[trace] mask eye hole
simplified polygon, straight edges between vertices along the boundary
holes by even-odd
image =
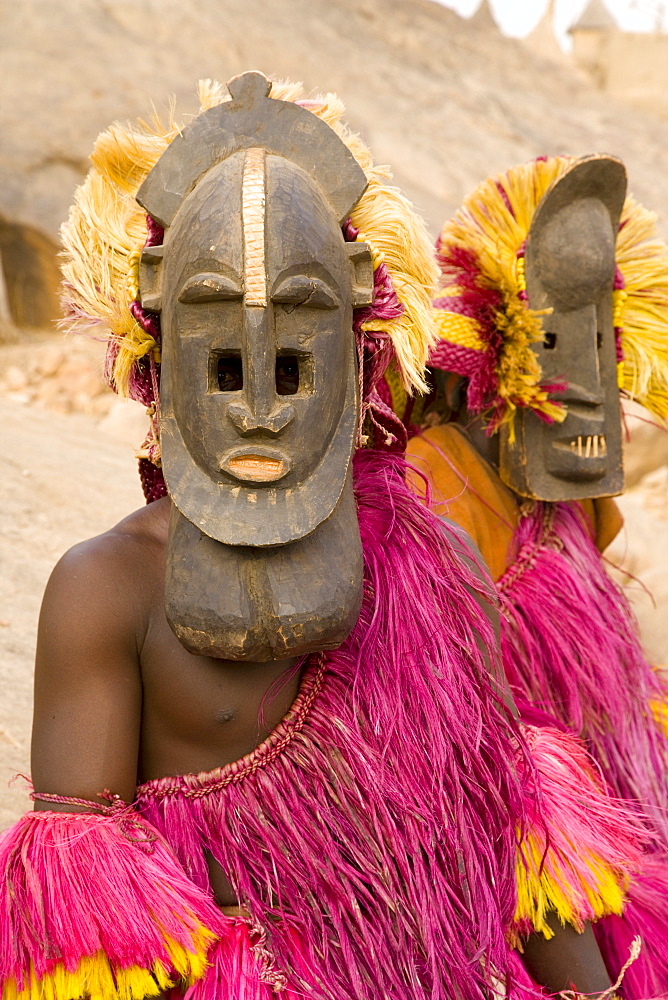
[[[292,395],[298,392],[300,383],[299,358],[295,355],[279,355],[276,360],[275,371],[276,389],[277,395]]]
[[[243,373],[242,360],[239,353],[214,353],[211,358],[209,383],[211,392],[234,392],[243,389]]]
[[[545,350],[554,350],[556,346],[557,340],[557,334],[552,332],[547,332],[544,336],[543,346]]]
[[[597,331],[597,349],[600,350],[603,344],[603,335],[601,331],[599,331],[601,330]]]

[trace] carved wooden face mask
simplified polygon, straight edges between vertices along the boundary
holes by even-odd
[[[340,645],[356,621],[361,598],[362,560],[350,468],[358,417],[356,354],[352,323],[352,306],[370,302],[373,279],[370,255],[365,245],[345,243],[340,227],[367,184],[363,173],[335,132],[304,108],[267,98],[269,84],[261,74],[247,74],[229,83],[233,100],[201,115],[165,153],[140,190],[140,201],[165,227],[164,247],[145,249],[140,272],[143,305],[162,311],[161,438],[163,469],[173,505],[166,584],[167,617],[180,640],[190,651],[239,660],[281,658]]]
[[[624,165],[610,157],[596,156],[579,161],[552,186],[537,208],[526,243],[525,268],[528,300],[532,310],[551,310],[542,319],[544,342],[533,345],[543,371],[542,382],[563,384],[566,388],[553,392],[551,397],[564,403],[567,415],[562,423],[545,424],[533,412],[520,410],[516,416],[516,442],[510,443],[507,427],[500,430],[500,469],[503,482],[520,495],[550,501],[582,499],[617,494],[623,490],[621,426],[612,299],[615,270],[615,242],[626,189]]]

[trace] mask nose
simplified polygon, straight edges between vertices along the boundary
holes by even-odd
[[[255,433],[266,433],[272,436],[276,436],[294,419],[294,407],[288,403],[280,403],[270,412],[253,412],[251,408],[247,403],[242,401],[233,403],[228,406],[228,415],[235,427],[244,435],[249,435]]]
[[[561,393],[554,393],[555,397],[569,403],[578,403],[588,406],[596,407],[602,405],[605,399],[599,380],[598,389],[586,388],[577,381],[569,381],[567,389]],[[587,380],[588,384],[591,380]]]
[[[579,404],[585,407],[597,407],[603,405],[605,398],[602,383],[599,357],[598,330],[599,324],[597,306],[590,305],[561,315],[555,326],[557,331],[552,342],[554,350],[545,350],[541,358],[544,380],[566,381],[566,388],[553,392],[553,398],[572,404]]]
[[[229,404],[227,412],[230,420],[242,435],[250,435],[260,433],[277,436],[294,420],[295,410],[291,403],[281,401],[276,392],[276,349],[273,325],[273,309],[270,303],[267,307],[250,306],[244,307],[244,398]]]

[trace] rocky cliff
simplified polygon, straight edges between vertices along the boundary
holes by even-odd
[[[336,90],[347,104],[350,119],[365,135],[380,161],[392,163],[397,183],[409,193],[435,232],[468,190],[486,175],[541,153],[606,151],[625,159],[636,195],[668,220],[668,190],[663,182],[668,168],[668,122],[612,102],[561,61],[550,61],[533,52],[531,45],[502,37],[486,19],[465,20],[430,0],[48,0],[1,0],[2,52],[0,215],[20,223],[31,225],[54,237],[70,203],[72,191],[86,171],[87,157],[96,135],[110,120],[150,114],[153,106],[164,111],[172,94],[179,109],[194,110],[194,81],[202,76],[225,79],[248,68],[303,81],[307,88]]]

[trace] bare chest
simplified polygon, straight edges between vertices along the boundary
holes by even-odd
[[[181,646],[168,625],[159,596],[150,611],[149,624],[140,657],[143,694],[139,781],[175,774],[207,771],[238,759],[253,750],[279,722],[296,698],[300,676],[294,660],[261,663],[228,661],[190,654]]]

